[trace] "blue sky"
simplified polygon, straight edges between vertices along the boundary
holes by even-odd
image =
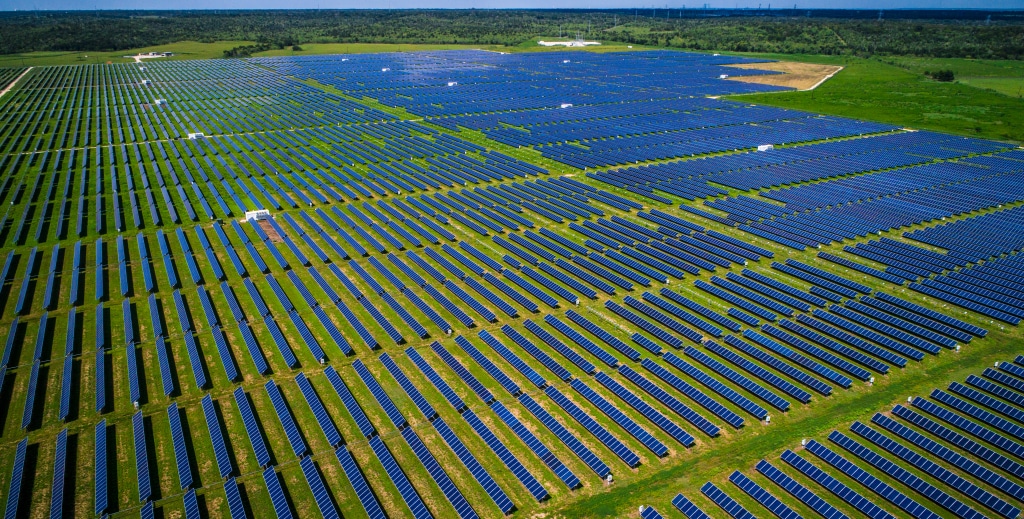
[[[649,8],[653,6],[678,8],[685,5],[690,8],[702,6],[705,0],[692,0],[669,4],[661,1],[599,0],[375,0],[368,1],[334,0],[195,0],[4,0],[0,5],[0,10],[23,10],[38,9],[59,10],[82,9],[235,9],[370,8],[574,8]],[[794,2],[798,8],[856,8],[871,9],[938,8],[1024,9],[1024,0],[989,0],[985,2],[974,0],[852,0],[839,2],[826,0],[806,0],[793,2],[774,2],[773,7],[793,8]],[[710,6],[723,8],[768,6],[770,2],[728,0],[710,2]]]

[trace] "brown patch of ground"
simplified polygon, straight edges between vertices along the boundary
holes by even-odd
[[[839,66],[780,61],[767,63],[753,63],[729,65],[736,68],[749,69],[772,70],[784,73],[779,74],[752,76],[734,76],[727,79],[733,80],[795,88],[801,90],[810,89],[837,72],[843,68]]]
[[[282,243],[283,239],[274,227],[266,220],[257,220],[258,224],[263,231],[267,234],[271,242],[276,243]]]

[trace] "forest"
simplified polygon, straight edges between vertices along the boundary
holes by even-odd
[[[188,40],[203,42],[231,40],[250,41],[267,48],[312,43],[454,43],[517,46],[539,37],[580,36],[593,39],[694,50],[870,56],[905,56],[950,58],[1021,59],[1024,55],[1024,11],[987,12],[983,11],[782,11],[670,9],[565,10],[380,10],[205,11],[140,11],[12,12],[0,13],[0,55],[38,51],[114,51]]]

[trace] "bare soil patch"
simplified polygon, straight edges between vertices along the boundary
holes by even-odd
[[[841,66],[781,61],[766,63],[753,63],[729,65],[736,68],[749,69],[771,70],[783,72],[783,74],[752,76],[733,76],[728,79],[732,80],[795,88],[801,90],[806,90],[812,88],[824,79],[840,70]]]

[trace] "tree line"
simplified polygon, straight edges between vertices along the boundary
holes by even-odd
[[[113,51],[166,44],[184,40],[211,42],[221,40],[253,41],[258,46],[281,47],[309,43],[456,43],[516,46],[540,37],[573,36],[579,33],[588,38],[684,49],[841,55],[887,55],[1000,59],[1024,59],[1024,12],[1005,12],[981,21],[975,12],[938,11],[930,18],[869,19],[823,12],[822,17],[795,16],[802,12],[792,11],[763,16],[750,12],[655,9],[619,10],[373,10],[187,11],[8,12],[0,14],[0,54],[39,51]],[[255,49],[240,49],[239,56]]]

